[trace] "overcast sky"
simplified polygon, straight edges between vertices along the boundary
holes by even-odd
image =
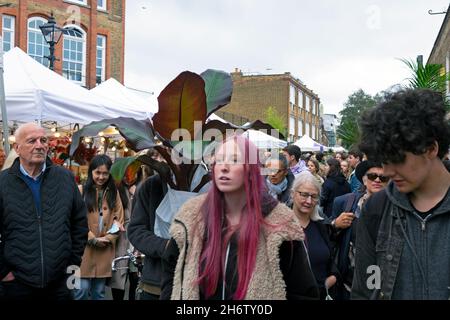
[[[409,74],[408,70],[398,58],[414,58],[421,54],[427,60],[445,15],[429,15],[428,10],[439,12],[446,11],[449,0],[381,0],[377,1],[355,0],[201,0],[133,0],[126,3],[125,84],[130,87],[154,92],[156,97],[164,87],[181,72],[187,70],[200,73],[209,68],[230,72],[239,67],[244,73],[264,74],[289,72],[301,80],[320,97],[325,113],[338,113],[349,95],[360,88],[372,95],[397,83],[404,83]]]

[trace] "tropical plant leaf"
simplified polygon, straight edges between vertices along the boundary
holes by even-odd
[[[149,120],[138,120],[131,118],[121,117],[117,118],[106,119],[92,122],[73,134],[72,141],[70,148],[70,155],[72,156],[79,145],[80,138],[86,136],[96,136],[101,131],[110,126],[116,127],[119,132],[127,142],[129,147],[134,151],[138,151],[156,146],[157,146],[151,124]]]
[[[408,78],[411,88],[426,88],[441,92],[445,92],[446,86],[446,82],[449,77],[443,71],[443,66],[439,64],[427,64],[424,66],[413,61],[405,59],[400,60],[410,69],[412,73],[412,77]]]
[[[168,164],[153,159],[147,155],[138,155],[135,156],[118,159],[114,162],[112,166],[110,171],[111,175],[116,183],[120,183],[126,176],[127,181],[132,181],[136,175],[142,164],[148,165],[148,166],[156,171],[164,182],[169,184],[173,189],[179,189],[173,182],[171,178],[171,172]]]
[[[121,182],[127,173],[127,180],[131,182],[133,176],[135,176],[140,167],[140,162],[137,161],[137,155],[132,157],[128,157],[124,158],[116,159],[111,167],[110,173],[112,177],[117,184]]]
[[[360,131],[356,123],[354,122],[341,122],[341,124],[338,128],[336,133],[337,133],[338,138],[342,140],[342,144],[345,148],[350,149],[350,148],[358,143],[360,139]]]
[[[189,71],[185,71],[172,81],[161,93],[158,98],[159,110],[152,119],[155,130],[165,139],[171,140],[172,135],[176,129],[186,129],[189,133],[192,140],[195,136],[195,132],[194,121],[200,121],[202,125],[206,119],[206,104],[205,83],[203,79],[198,75]],[[197,129],[201,130],[201,126]]]
[[[207,107],[207,117],[217,110],[226,105],[230,103],[232,94],[233,86],[232,79],[230,74],[223,71],[209,69],[200,74],[205,82],[205,88]]]

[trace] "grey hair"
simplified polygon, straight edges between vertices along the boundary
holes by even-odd
[[[321,187],[321,186],[319,182],[316,177],[312,175],[309,171],[304,171],[299,174],[296,177],[293,183],[291,191],[292,195],[291,195],[294,199],[294,195],[297,191],[299,187],[305,184],[309,184],[313,186],[317,191],[320,197]],[[312,221],[317,221],[325,219],[320,216],[318,207],[318,203],[317,202],[312,213],[311,217],[310,217]]]

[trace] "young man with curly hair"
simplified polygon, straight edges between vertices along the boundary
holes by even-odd
[[[449,299],[450,293],[450,174],[442,160],[449,148],[450,140],[450,122],[446,119],[444,97],[439,93],[422,89],[409,89],[391,95],[376,107],[363,115],[360,123],[362,134],[360,148],[367,156],[369,160],[383,162],[384,174],[392,179],[386,189],[375,194],[369,199],[363,209],[357,228],[356,261],[352,292],[353,299]]]

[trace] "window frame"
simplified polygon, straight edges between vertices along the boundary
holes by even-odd
[[[15,27],[16,17],[12,15],[3,14],[2,17],[2,39],[3,51],[6,52],[14,48],[15,46]],[[10,48],[7,50],[5,50],[5,44],[4,46],[5,40],[5,32],[7,32],[11,33],[11,37]],[[11,28],[5,28],[5,18],[8,18],[12,20],[11,23]]]
[[[48,54],[50,54],[49,50],[49,46],[45,39],[39,26],[35,29],[30,29],[30,25],[29,27],[30,22],[35,21],[40,21],[44,23],[44,24],[48,22],[45,18],[38,16],[34,16],[27,19],[27,54],[35,60],[43,65],[48,68],[49,66],[49,61],[46,57],[46,49],[48,50]],[[42,62],[46,61],[46,64],[42,63],[34,57],[38,57],[35,53],[31,54],[30,53],[30,31],[36,33],[42,37],[43,43],[42,41],[43,51],[43,55],[39,57],[43,59]],[[34,42],[35,46],[38,43]]]
[[[102,69],[101,76],[101,81],[100,83],[105,81],[106,79],[106,60],[107,40],[107,36],[106,36],[102,34],[97,34],[96,40],[96,84],[100,84],[97,81],[97,72],[98,64],[97,66],[98,56],[97,56],[99,48],[103,49],[102,50],[102,62],[101,71]],[[103,40],[103,46],[99,47],[98,42],[100,36]]]
[[[98,5],[99,1],[100,0],[97,0],[97,10],[107,11],[107,0],[101,0],[103,1],[103,5],[101,6]]]
[[[87,81],[86,80],[87,58],[87,32],[78,25],[69,24],[64,26],[64,28],[75,28],[81,32],[83,36],[82,39],[82,60],[81,77],[81,81],[74,80],[67,78],[71,81],[82,86],[86,86]],[[64,43],[66,39],[71,40],[79,40],[80,38],[65,34],[63,34],[62,37],[63,44],[62,42],[61,68],[62,74],[65,78],[64,69],[64,61],[79,63],[79,61],[69,59],[67,61],[64,57],[64,50],[65,48]]]

